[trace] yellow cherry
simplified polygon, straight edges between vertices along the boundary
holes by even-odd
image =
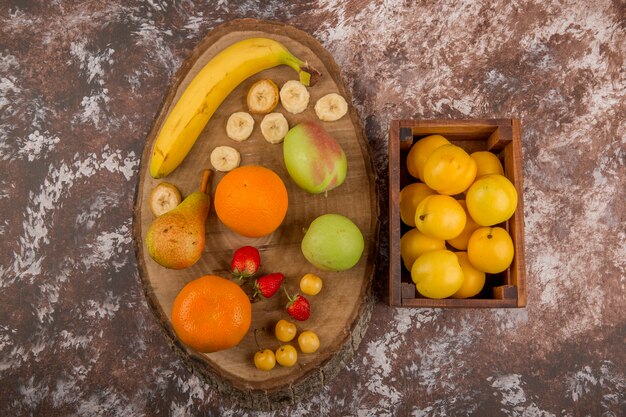
[[[255,353],[254,358],[255,367],[261,370],[268,371],[274,368],[276,363],[276,359],[275,355],[273,351],[269,349],[264,349],[266,350],[259,351]]]
[[[301,278],[300,283],[300,288],[303,293],[309,295],[316,295],[322,290],[323,284],[322,279],[318,276],[311,273],[307,273]]]
[[[295,365],[297,361],[297,352],[295,348],[291,345],[284,345],[277,349],[275,354],[276,360],[281,366],[287,367],[291,367]]]
[[[282,319],[277,322],[275,329],[275,335],[278,340],[282,342],[288,342],[292,340],[295,336],[297,331],[296,325],[293,323],[283,319]]]
[[[319,349],[320,343],[318,336],[314,332],[310,331],[303,331],[298,337],[298,342],[300,349],[303,353],[313,353]]]

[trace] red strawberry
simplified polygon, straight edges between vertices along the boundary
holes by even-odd
[[[309,318],[310,314],[310,305],[308,301],[303,295],[297,294],[292,297],[285,291],[289,300],[288,304],[286,306],[287,311],[290,316],[299,321],[305,321]]]
[[[245,246],[236,250],[231,261],[231,272],[240,279],[244,278],[248,278],[254,275],[258,270],[260,266],[260,255],[257,249],[251,246]]]
[[[281,273],[272,273],[256,279],[254,286],[255,291],[254,295],[261,294],[265,298],[269,298],[273,296],[279,289],[284,278],[284,275]]]

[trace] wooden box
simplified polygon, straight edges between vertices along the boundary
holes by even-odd
[[[526,306],[526,291],[524,243],[523,188],[520,120],[516,119],[490,119],[488,120],[393,120],[390,127],[389,142],[389,218],[390,246],[389,304],[393,306],[410,307],[485,308],[522,307]],[[485,287],[477,296],[467,299],[430,299],[422,297],[417,291],[411,279],[409,271],[403,265],[400,253],[400,237],[411,228],[403,224],[400,219],[399,200],[400,190],[410,183],[419,181],[408,174],[406,166],[406,157],[412,144],[421,138],[433,134],[439,134],[445,137],[452,143],[463,148],[469,153],[481,150],[488,150],[498,156],[503,165],[506,177],[514,184],[518,194],[518,205],[513,217],[501,225],[511,234],[515,252],[512,264],[505,272],[496,275],[488,274]]]

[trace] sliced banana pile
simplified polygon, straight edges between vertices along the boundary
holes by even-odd
[[[232,170],[236,168],[240,165],[241,159],[240,153],[235,149],[231,147],[227,146],[217,146],[211,153],[210,157],[210,161],[214,168],[219,171],[223,172],[227,172]]]
[[[227,122],[226,129],[227,136],[232,139],[240,142],[245,140],[249,138],[253,131],[254,125],[254,120],[252,116],[248,113],[244,112],[237,112],[232,114],[229,118]]]
[[[165,182],[161,182],[151,191],[149,202],[151,210],[155,217],[157,217],[173,209],[181,203],[182,199],[180,191],[172,184]]]
[[[251,113],[258,114],[265,114],[269,113],[278,105],[279,99],[279,92],[278,87],[272,80],[266,79],[255,82],[248,91],[247,100],[248,109]]]
[[[288,132],[289,128],[288,122],[282,113],[270,113],[264,117],[261,123],[260,122],[261,131],[264,137],[269,143],[276,144],[281,143]]]
[[[289,124],[284,115],[278,112],[270,113],[280,102],[285,110],[293,114],[299,114],[307,109],[310,99],[309,91],[302,83],[296,80],[288,80],[279,91],[277,86],[272,80],[264,79],[256,82],[248,89],[247,102],[249,111],[254,114],[266,114],[260,124],[261,132],[266,141],[273,144],[281,143],[289,130]],[[341,119],[348,112],[348,104],[342,96],[336,93],[331,93],[319,98],[314,107],[317,116],[320,120],[331,122]],[[242,111],[231,114],[227,122],[226,131],[228,137],[236,141],[243,141],[248,139],[253,131],[255,122],[251,114]],[[211,162],[216,170],[225,172],[236,168],[241,163],[241,156],[236,149],[226,146],[220,146],[215,148],[211,154]]]
[[[284,84],[280,91],[280,101],[284,109],[293,114],[297,114],[303,112],[308,106],[310,95],[306,87],[300,82],[296,80],[290,80]]]
[[[330,93],[320,98],[316,103],[314,109],[319,119],[323,121],[334,121],[338,120],[346,114],[348,109],[348,105],[345,99],[341,95],[334,93]]]

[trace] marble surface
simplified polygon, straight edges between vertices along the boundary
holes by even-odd
[[[432,415],[533,416],[618,416],[626,414],[626,368],[626,200],[625,7],[622,1],[349,1],[263,2],[191,1],[8,1],[0,3],[0,306],[0,415],[97,416],[275,415],[280,416],[428,416]],[[392,118],[484,118],[517,117],[522,118],[528,300],[527,309],[464,311],[391,308],[378,301],[368,331],[353,361],[324,389],[308,401],[270,413],[251,413],[210,389],[172,351],[142,293],[131,235],[133,202],[143,144],[171,77],[197,42],[216,25],[243,16],[287,22],[314,35],[335,57],[351,90],[375,158],[382,196],[387,192],[387,127]],[[383,225],[376,287],[379,295],[387,283],[386,199],[381,198]]]

